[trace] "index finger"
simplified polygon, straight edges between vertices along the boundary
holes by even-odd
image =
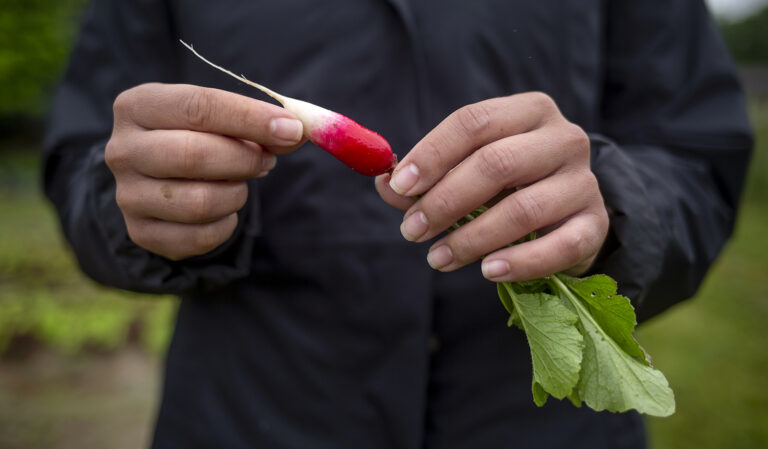
[[[180,129],[214,133],[251,141],[267,146],[294,146],[303,139],[303,126],[294,114],[281,107],[223,90],[190,85],[149,83],[136,87],[119,96],[115,103],[115,110],[122,112],[135,124],[148,129]]]
[[[463,107],[450,115],[431,131],[403,158],[394,171],[390,185],[393,190],[403,196],[419,195],[428,190],[448,172],[464,160],[469,154],[486,145],[502,138],[524,133],[533,130],[552,112],[557,110],[555,104],[547,95],[540,93],[527,93],[491,99]]]

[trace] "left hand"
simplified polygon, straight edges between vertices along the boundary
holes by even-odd
[[[376,180],[377,190],[386,203],[406,211],[400,231],[407,240],[418,242],[429,240],[484,203],[498,199],[492,207],[478,218],[445,236],[431,246],[427,260],[433,268],[448,273],[485,256],[481,268],[485,277],[496,282],[535,279],[563,271],[576,275],[582,274],[591,266],[606,238],[609,220],[596,178],[590,169],[590,141],[583,130],[563,117],[553,100],[545,94],[532,92],[484,101],[458,109],[424,137],[398,165],[392,175],[381,175]],[[540,231],[537,240],[506,247],[532,231]],[[416,195],[422,195],[418,201],[411,199]]]

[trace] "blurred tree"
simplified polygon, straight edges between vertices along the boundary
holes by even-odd
[[[87,0],[1,0],[0,6],[0,76],[0,122],[25,118],[39,118],[44,114],[53,88],[62,71],[76,32],[79,14]]]
[[[726,22],[721,24],[721,29],[724,37],[735,59],[739,64],[758,65],[763,65],[768,64],[768,6],[755,14],[740,21],[730,23]]]

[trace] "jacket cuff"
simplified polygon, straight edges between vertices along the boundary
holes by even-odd
[[[602,135],[590,134],[591,148],[591,168],[596,177],[609,214],[610,222],[609,236],[600,255],[591,269],[589,273],[605,273],[618,282],[619,293],[629,297],[636,308],[642,308],[645,296],[650,286],[659,276],[664,255],[664,246],[663,230],[644,183],[634,163],[621,149],[617,144]]]
[[[249,201],[238,213],[238,225],[229,240],[209,253],[178,261],[173,261],[145,250],[137,245],[129,238],[123,216],[115,200],[116,187],[114,177],[104,162],[104,144],[92,150],[88,163],[88,173],[90,180],[88,205],[103,243],[110,259],[114,261],[113,266],[122,272],[120,288],[149,293],[191,294],[197,292],[213,290],[249,275],[255,238],[260,233],[258,204],[253,183],[249,185]],[[107,276],[113,279],[117,276]]]

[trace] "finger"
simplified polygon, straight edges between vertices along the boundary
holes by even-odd
[[[573,217],[557,229],[543,237],[492,253],[483,260],[482,267],[483,275],[490,280],[497,282],[530,280],[546,276],[578,266],[581,273],[587,269],[599,251],[604,240],[607,227],[603,226],[601,217],[593,213],[583,213]]]
[[[241,209],[247,200],[248,188],[246,182],[208,182],[168,179],[160,180],[144,177],[131,184],[131,189],[126,189],[118,186],[116,197],[118,205],[124,214],[144,218],[151,218],[180,223],[197,224],[215,222]]]
[[[572,158],[569,152],[573,151],[570,134],[559,132],[560,127],[553,130],[541,129],[495,141],[478,150],[433,186],[406,214],[403,221],[407,223],[412,214],[421,213],[427,224],[426,229],[423,225],[418,229],[406,229],[405,238],[415,237],[415,241],[425,241],[440,233],[481,204],[485,204],[502,190],[532,183],[549,175],[562,167]],[[579,151],[573,153],[580,157],[588,151]],[[583,162],[585,167],[588,162],[586,155]],[[425,230],[423,234],[416,234],[420,230]]]
[[[547,95],[539,93],[528,93],[506,97],[491,99],[464,107],[453,113],[429,133],[403,158],[394,171],[391,183],[393,190],[404,196],[412,196],[425,192],[447,173],[474,151],[479,148],[501,138],[527,132],[537,127],[557,111],[555,104]]]
[[[185,129],[220,134],[252,141],[271,147],[293,147],[303,139],[303,126],[294,114],[281,107],[240,95],[221,90],[190,85],[180,85],[151,83],[139,86],[123,93],[116,100],[114,106],[116,116],[126,117],[134,123],[147,129]]]
[[[428,256],[428,261],[433,268],[443,271],[451,271],[475,261],[481,257],[520,239],[531,232],[563,220],[586,209],[595,201],[599,201],[596,181],[578,173],[573,172],[556,175],[515,192],[475,219],[447,235],[433,245]]]
[[[257,144],[215,134],[194,131],[178,130],[153,130],[134,134],[131,143],[132,151],[126,152],[126,163],[142,174],[156,178],[179,178],[217,180],[244,180],[256,177],[263,172],[271,170],[276,165],[276,157]]]
[[[376,189],[382,199],[390,205],[396,208],[404,211],[411,207],[416,202],[414,199],[402,196],[393,191],[390,186],[389,183],[391,176],[388,172],[375,178],[375,185]]]
[[[137,245],[149,251],[172,260],[179,260],[207,253],[215,249],[229,239],[236,228],[238,219],[237,214],[231,214],[217,221],[203,224],[190,224],[170,222],[152,219],[125,219],[129,236]]]

